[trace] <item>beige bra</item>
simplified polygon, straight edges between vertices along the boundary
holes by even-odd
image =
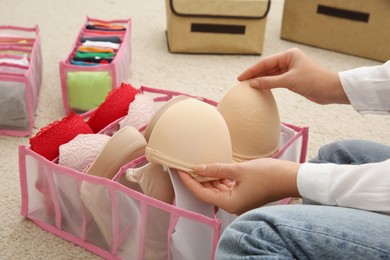
[[[161,164],[165,166],[185,171],[201,182],[208,181],[211,179],[197,176],[192,169],[194,164],[204,164],[218,162],[232,162],[232,149],[229,131],[224,119],[217,109],[211,105],[197,99],[178,96],[172,102],[168,102],[162,109],[157,112],[146,130],[145,134],[150,135],[147,146],[145,150],[145,154],[148,161]]]
[[[280,134],[280,119],[275,100],[270,90],[261,90],[250,87],[249,81],[239,83],[228,91],[216,108],[195,98],[191,98],[184,96],[179,96],[166,103],[152,118],[145,132],[145,139],[149,141],[145,151],[148,161],[161,164],[168,167],[186,171],[199,181],[209,181],[211,178],[202,178],[196,175],[192,168],[196,164],[203,164],[221,162],[243,161],[265,157],[270,157],[278,151]]]
[[[130,162],[143,155],[146,146],[146,142],[142,134],[138,130],[131,126],[127,126],[122,128],[112,136],[103,148],[90,166],[86,171],[87,174],[103,177],[110,179],[114,177],[121,167]]]
[[[271,91],[267,89],[261,90],[250,87],[249,82],[245,81],[239,83],[228,91],[216,107],[223,117],[228,126],[231,138],[233,151],[233,160],[239,162],[258,158],[269,157],[276,153],[279,149],[280,127],[280,120],[277,106]]]
[[[112,178],[122,165],[144,154],[149,162],[185,171],[201,182],[208,181],[212,179],[197,176],[193,170],[194,164],[205,164],[218,162],[229,163],[236,161],[242,161],[271,156],[279,150],[280,120],[276,103],[270,90],[261,90],[250,87],[248,82],[240,82],[228,91],[218,105],[217,108],[198,99],[185,96],[177,96],[162,106],[152,117],[145,131],[144,136],[134,128],[127,126],[117,132],[106,145],[99,156],[105,159],[96,159],[86,173],[108,178]]]

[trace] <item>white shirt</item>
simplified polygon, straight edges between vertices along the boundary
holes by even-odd
[[[390,159],[382,162],[359,165],[347,165],[303,163],[298,172],[297,182],[299,191],[302,197],[319,203],[325,205],[335,205],[385,213],[390,215]],[[343,87],[354,109],[361,113],[390,114],[390,60],[381,66],[363,67],[339,73],[339,77]]]

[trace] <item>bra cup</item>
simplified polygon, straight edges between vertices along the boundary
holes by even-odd
[[[156,111],[150,120],[143,134],[147,142],[148,141],[149,141],[150,136],[153,129],[155,125],[163,113],[170,107],[178,102],[179,102],[188,98],[190,98],[189,97],[182,95],[178,95],[180,96],[176,96],[171,99]]]
[[[103,177],[110,179],[112,179],[122,166],[144,155],[146,145],[147,145],[146,141],[143,136],[138,130],[131,126],[127,126],[122,128],[111,137],[92,163],[88,169],[86,169],[86,173],[91,175]]]
[[[219,162],[223,162],[227,163],[232,162],[232,149],[229,131],[227,126],[221,114],[212,106],[199,100],[193,98],[189,98],[176,103],[168,108],[161,116],[155,125],[151,134],[145,153],[147,159],[151,162],[158,163],[173,168],[188,172],[200,181],[207,181],[211,179],[206,178],[202,179],[195,177],[192,168],[194,164],[203,164]]]
[[[171,180],[168,174],[164,170],[162,165],[154,163],[150,163],[138,168],[131,168],[126,171],[126,179],[129,181],[134,182],[139,184],[144,194],[169,204],[173,204],[175,196]]]
[[[250,87],[249,82],[245,81],[238,84],[228,91],[218,105],[217,109],[221,114],[227,123],[230,133],[232,141],[233,157],[235,161],[242,161],[272,156],[279,149],[280,127],[280,118],[275,100],[270,90],[261,90]]]

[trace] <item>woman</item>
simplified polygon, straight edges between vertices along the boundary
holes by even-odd
[[[193,168],[199,175],[218,178],[218,181],[199,183],[184,172],[179,172],[181,179],[187,187],[199,199],[224,209],[229,212],[241,215],[223,232],[218,245],[216,255],[216,259],[390,259],[390,147],[372,142],[355,140],[337,142],[323,146],[319,151],[318,156],[309,162],[304,164],[269,158],[258,159],[241,163],[197,165]],[[364,67],[337,73],[327,70],[310,59],[301,51],[295,48],[263,59],[242,73],[237,80],[251,80],[251,87],[262,89],[286,88],[319,104],[350,104],[360,113],[390,114],[390,61],[380,66]],[[303,205],[272,206],[260,207],[266,204],[287,197],[303,197]]]

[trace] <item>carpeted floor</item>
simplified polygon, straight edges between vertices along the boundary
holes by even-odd
[[[66,57],[81,26],[85,21],[86,16],[103,19],[133,18],[132,38],[133,54],[130,77],[127,81],[137,87],[142,85],[179,91],[211,98],[218,101],[228,89],[236,83],[236,76],[247,67],[257,61],[262,56],[184,55],[168,53],[165,35],[166,25],[165,2],[161,0],[86,0],[82,1],[70,0],[66,1],[24,0],[15,1],[9,0],[0,0],[0,24],[7,25],[31,26],[38,24],[40,29],[42,42],[44,67],[43,80],[36,117],[34,133],[47,124],[64,116],[61,97],[58,62]],[[28,144],[28,137],[14,137],[0,136],[0,172],[2,179],[0,186],[0,259],[98,259],[98,257],[83,249],[42,230],[29,221],[22,218],[20,214],[21,202],[18,171],[18,145]],[[372,115],[363,116],[355,112],[351,107],[335,105],[319,106],[285,90],[279,89],[273,91],[278,105],[282,121],[301,126],[310,126],[310,133],[308,157],[313,157],[320,145],[336,140],[350,138],[362,138],[381,142],[390,145],[390,138],[388,137],[389,117]],[[283,0],[274,0],[268,18],[263,57],[295,46],[299,47],[317,61],[332,70],[339,71],[365,65],[376,65],[378,62],[280,40]]]

